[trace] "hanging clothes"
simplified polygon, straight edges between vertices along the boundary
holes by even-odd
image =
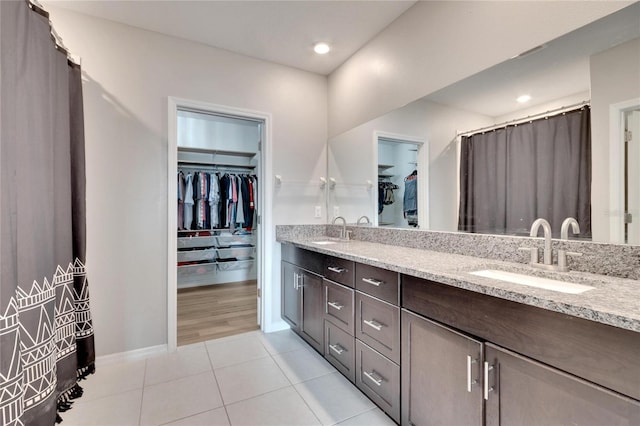
[[[414,226],[418,226],[418,220],[417,215],[418,215],[417,192],[417,171],[415,171],[405,178],[405,185],[403,201],[403,208],[404,216],[407,220],[409,225]]]
[[[236,181],[238,192],[237,210],[235,223],[241,226],[243,226],[245,218],[245,210],[243,193],[242,189],[243,185],[243,178],[240,176],[236,176]]]
[[[210,212],[210,228],[214,229],[219,227],[219,219],[220,217],[219,212],[220,194],[219,173],[211,173],[210,176],[209,208]]]
[[[208,228],[206,207],[208,203],[208,191],[209,180],[207,177],[205,172],[197,172],[195,175],[194,189],[196,202],[195,219],[197,229],[204,229]]]
[[[194,200],[193,197],[193,177],[192,173],[187,173],[185,180],[184,205],[184,222],[183,229],[188,230],[192,229]]]
[[[380,181],[378,189],[378,214],[381,214],[384,209],[384,206],[393,204],[395,201],[395,195],[393,191],[399,189],[397,185],[392,182],[384,181]]]
[[[184,230],[184,207],[185,185],[185,177],[183,172],[179,170],[177,177],[177,196],[178,200],[177,209],[177,230]]]

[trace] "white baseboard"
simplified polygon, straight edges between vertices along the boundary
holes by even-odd
[[[167,343],[162,345],[152,346],[124,352],[100,356],[96,357],[96,367],[117,363],[144,359],[150,356],[167,353],[168,349]]]

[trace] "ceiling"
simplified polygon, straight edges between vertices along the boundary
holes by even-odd
[[[247,1],[166,1],[144,0],[129,1],[97,0],[86,1],[50,0],[42,2],[46,5],[52,5],[117,22],[209,45],[263,60],[269,61],[325,75],[330,73],[413,5],[417,1]],[[321,40],[331,44],[333,50],[328,54],[320,56],[313,52],[313,45]]]
[[[213,46],[252,57],[301,69],[324,75],[328,75],[413,5],[416,1],[349,0],[253,1],[237,0],[233,1],[145,0],[120,1],[116,0],[48,0],[43,3],[133,26]],[[535,53],[507,61],[427,96],[429,100],[454,107],[496,117],[590,90],[589,56],[640,36],[640,1],[630,6],[546,44],[545,48]],[[332,45],[332,51],[326,55],[318,55],[313,52],[313,44],[319,41],[326,41]],[[526,93],[533,97],[528,104],[516,104],[515,97]]]

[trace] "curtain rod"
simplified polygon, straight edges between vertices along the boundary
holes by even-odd
[[[585,106],[590,104],[590,100],[585,100],[577,103],[553,109],[543,112],[537,114],[533,114],[525,117],[507,121],[497,124],[463,132],[457,132],[457,136],[463,136],[494,130],[512,125],[519,124],[539,118],[545,117],[550,114],[563,112],[576,108]]]
[[[55,48],[64,52],[70,65],[77,66],[81,66],[81,59],[79,56],[77,61],[63,43],[63,39],[59,35],[54,28],[52,23],[50,19],[49,20],[50,14],[44,8],[42,4],[37,0],[25,0],[29,9],[40,15],[48,20],[50,30],[50,34],[52,39],[54,43]]]

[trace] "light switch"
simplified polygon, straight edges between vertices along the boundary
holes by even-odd
[[[321,206],[315,206],[315,218],[321,218],[322,214],[322,211]]]

